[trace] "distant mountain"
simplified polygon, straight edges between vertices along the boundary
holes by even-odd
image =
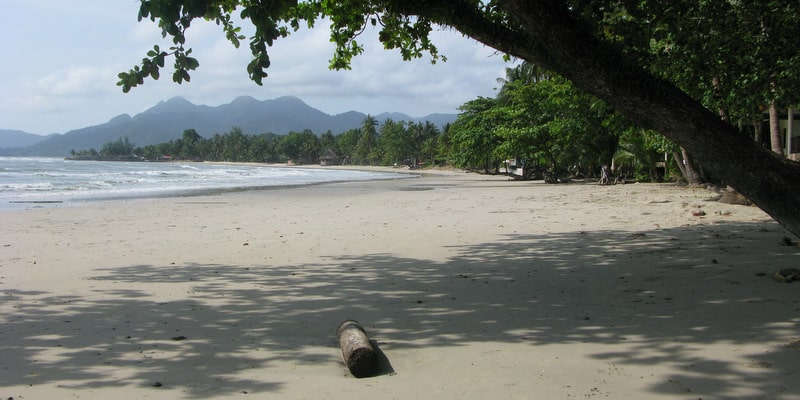
[[[214,107],[194,104],[183,98],[177,97],[163,101],[135,116],[124,114],[115,117],[103,124],[74,130],[63,134],[45,137],[37,136],[42,140],[19,146],[5,146],[0,143],[0,155],[57,156],[68,156],[71,150],[100,149],[106,143],[127,136],[130,141],[138,146],[162,143],[180,138],[184,130],[195,129],[202,137],[210,137],[217,133],[223,134],[238,126],[246,134],[276,133],[281,134],[308,129],[319,135],[329,130],[335,134],[360,127],[366,114],[352,111],[336,115],[329,115],[308,105],[297,97],[289,96],[260,101],[248,96],[244,96],[235,99],[230,103]],[[386,113],[375,116],[380,123],[389,118],[398,121],[430,122],[440,127],[455,120],[456,114],[432,114],[426,117],[416,118],[396,113]],[[2,147],[21,147],[12,151]],[[6,135],[0,131],[0,140]]]
[[[47,139],[47,136],[32,134],[17,130],[8,130],[0,129],[0,149],[8,149],[28,147]]]

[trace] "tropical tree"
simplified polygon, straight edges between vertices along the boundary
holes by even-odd
[[[679,81],[655,74],[641,44],[626,52],[625,43],[639,43],[640,34],[625,32],[608,32],[605,28],[606,10],[625,9],[629,13],[638,6],[662,3],[615,0],[590,1],[548,0],[368,0],[326,1],[267,0],[254,2],[231,0],[150,0],[141,2],[140,17],[156,20],[164,35],[172,38],[174,46],[167,51],[154,46],[138,66],[119,75],[123,92],[143,83],[146,77],[158,78],[168,56],[174,60],[173,80],[179,83],[190,80],[189,72],[197,68],[199,63],[185,46],[187,30],[196,17],[215,21],[235,46],[245,39],[230,15],[235,11],[256,27],[249,43],[253,58],[247,67],[248,75],[260,85],[271,62],[266,48],[303,25],[312,26],[323,15],[331,21],[331,40],[337,45],[330,66],[338,69],[349,68],[351,60],[365,50],[356,40],[367,24],[380,21],[379,38],[386,49],[398,49],[405,60],[429,54],[433,62],[442,58],[428,36],[436,25],[450,27],[497,50],[560,74],[581,89],[600,98],[637,125],[663,134],[695,156],[706,171],[728,182],[794,233],[800,234],[800,164],[787,161],[740,134],[737,129],[680,88]],[[747,9],[757,13],[761,10],[789,10],[789,21],[797,21],[796,2],[770,0],[763,9]],[[703,20],[735,37],[740,27],[727,25],[710,15]],[[791,37],[785,44],[796,50],[796,38],[771,31],[768,37],[771,43],[786,36]],[[698,2],[688,0],[665,2],[682,10]],[[792,69],[768,70],[752,72],[759,77]],[[792,88],[780,83],[781,74],[772,76],[776,89]],[[792,65],[797,56],[780,60]],[[672,33],[672,24],[660,25]],[[655,23],[642,18],[635,18],[641,23]],[[786,29],[780,24],[769,28]]]
[[[523,176],[530,177],[539,172],[550,171],[549,176],[564,175],[569,171],[573,174],[590,175],[599,170],[601,165],[610,163],[618,141],[615,120],[619,119],[612,109],[603,102],[576,89],[570,82],[555,74],[540,72],[533,78],[518,74],[516,68],[507,70],[507,77],[496,99],[492,102],[474,103],[473,106],[482,105],[482,110],[467,106],[466,111],[454,125],[455,140],[465,145],[458,150],[462,153],[473,151],[478,154],[485,154],[484,146],[475,146],[476,143],[489,144],[482,136],[487,132],[493,133],[492,157],[497,161],[514,160],[523,162]],[[532,70],[524,67],[523,71]]]
[[[130,142],[128,136],[123,136],[117,140],[105,143],[101,149],[98,155],[105,157],[123,157],[132,156],[136,147],[132,142]]]
[[[412,145],[404,122],[396,122],[391,119],[386,119],[383,123],[380,129],[380,142],[384,158],[387,164],[397,164],[414,158]]]
[[[356,150],[359,140],[360,130],[356,129],[351,129],[342,133],[336,137],[337,148],[340,156],[344,158],[344,163],[352,163],[356,158]]]
[[[699,100],[709,109],[719,114],[720,118],[731,123],[745,123],[754,126],[756,135],[760,136],[764,109],[769,111],[772,150],[782,154],[781,135],[777,126],[778,109],[798,103],[798,93],[800,78],[796,72],[800,62],[796,41],[796,28],[800,15],[800,2],[776,0],[752,2],[738,1],[691,1],[678,2],[662,0],[643,2],[625,2],[624,7],[619,5],[603,14],[603,30],[607,38],[618,41],[630,53],[637,53],[642,61],[656,74],[669,79],[694,98]],[[594,2],[596,12],[608,2]]]
[[[262,134],[260,135],[253,136],[250,142],[249,155],[249,161],[256,162],[280,162],[278,153],[277,144],[280,139],[280,136],[273,134]]]
[[[441,133],[437,136],[435,146],[435,150],[438,158],[443,162],[449,161],[452,148],[451,127],[452,125],[448,123],[442,128]]]
[[[221,145],[222,149],[221,154],[223,160],[235,162],[244,162],[248,160],[248,148],[250,145],[250,137],[244,134],[240,127],[234,127],[227,135],[223,136]]]
[[[366,163],[373,166],[375,162],[379,157],[378,136],[377,126],[379,122],[373,117],[369,115],[363,120],[359,135],[358,141],[356,145],[355,152],[356,159]]]
[[[456,167],[470,169],[481,169],[485,172],[492,172],[497,170],[501,161],[495,154],[495,150],[502,140],[495,131],[498,122],[492,112],[497,100],[490,98],[480,97],[466,103],[458,108],[461,112],[450,127],[449,132],[451,145],[450,158]]]
[[[328,149],[332,150],[337,153],[341,153],[337,147],[336,141],[336,137],[331,130],[328,130],[320,136],[319,141],[319,145],[322,152],[327,151]]]
[[[428,121],[425,122],[410,122],[406,130],[407,141],[409,145],[409,150],[411,158],[417,162],[423,162],[428,159],[432,164],[436,155],[436,137],[441,133],[435,125]]]
[[[305,130],[302,132],[291,132],[280,139],[279,148],[281,153],[284,158],[299,164],[314,163],[318,162],[320,153],[319,140],[315,134],[309,130]]]

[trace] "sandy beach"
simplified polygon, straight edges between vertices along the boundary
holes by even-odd
[[[714,193],[706,189],[654,183],[604,186],[585,184],[550,185],[454,171],[396,180],[344,183],[177,198],[146,199],[2,211],[0,219],[0,398],[5,399],[398,399],[800,399],[800,283],[785,284],[772,279],[776,270],[800,266],[800,247],[783,243],[786,231],[757,208],[707,201]],[[352,378],[343,364],[335,333],[338,323],[347,318],[360,321],[386,358],[379,377]]]

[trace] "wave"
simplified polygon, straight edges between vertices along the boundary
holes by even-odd
[[[76,161],[51,158],[30,158],[0,157],[0,208],[4,208],[13,203],[23,201],[88,201],[106,199],[183,195],[200,191],[239,190],[333,182],[401,178],[409,175],[390,173],[293,167],[289,168],[269,166],[247,165],[160,163],[87,161]]]

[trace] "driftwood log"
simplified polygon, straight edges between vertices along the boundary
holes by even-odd
[[[346,320],[341,322],[337,329],[337,337],[342,353],[344,362],[353,376],[360,378],[378,375],[378,359],[376,351],[371,344],[367,335],[364,329],[357,321],[351,320]]]

